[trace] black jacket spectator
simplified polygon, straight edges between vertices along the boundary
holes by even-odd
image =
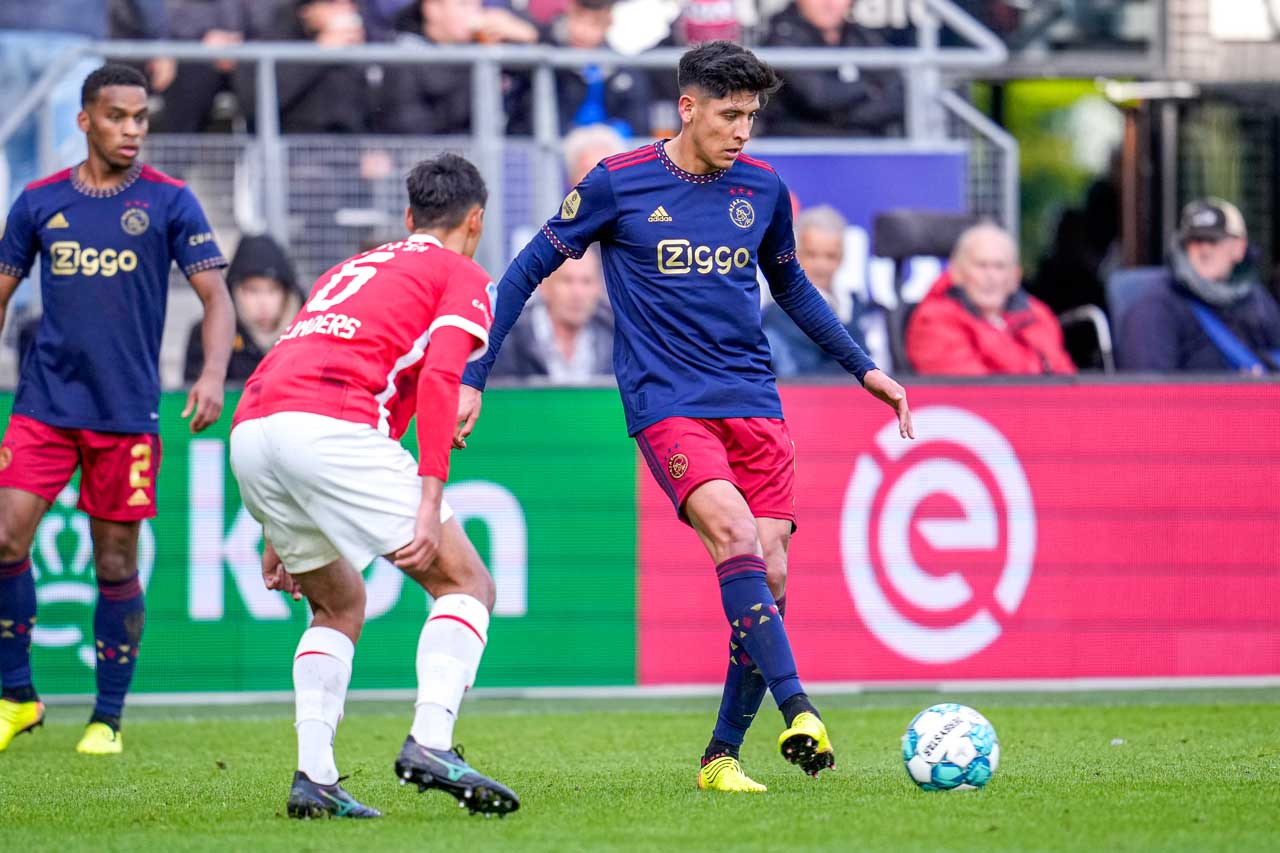
[[[379,107],[372,119],[377,132],[435,135],[467,134],[472,130],[472,70],[466,66],[396,64],[385,67]],[[454,37],[437,42],[428,35],[429,28],[422,0],[413,0],[395,20],[397,44],[427,46],[440,43],[467,44],[480,37],[493,42],[534,41],[537,30],[514,14],[501,10],[442,8],[436,13],[442,17],[437,25],[443,33],[454,33]],[[527,101],[530,89],[527,72],[503,71],[503,102],[509,115],[520,113],[508,120],[508,132],[530,133],[529,105],[513,108],[514,101]]]
[[[280,63],[277,68],[281,129],[287,133],[311,133],[362,132],[369,129],[368,108],[369,88],[365,68],[355,65]],[[261,36],[265,40],[312,41],[317,44],[317,54],[327,49],[340,49],[341,45],[364,43],[364,34],[355,4],[341,0],[286,0],[279,5],[276,19]],[[238,69],[237,89],[248,104],[251,118],[256,111],[254,92],[254,69],[251,63]]]
[[[270,236],[243,236],[225,276],[236,306],[236,334],[226,379],[234,384],[246,381],[297,312],[305,296],[299,288],[293,266],[283,249]],[[195,382],[203,368],[204,358],[201,322],[192,327],[189,337],[184,368],[184,382]],[[260,307],[264,290],[269,305],[275,310],[263,312]],[[250,297],[245,291],[255,290],[255,297]],[[249,305],[252,298],[258,304]]]
[[[565,377],[554,375],[550,361],[553,342],[539,335],[537,326],[541,324],[538,314],[547,312],[541,302],[534,302],[512,328],[494,364],[491,375],[495,377],[516,378],[540,377],[567,383],[587,381],[592,378],[603,379],[613,376],[612,360],[614,325],[611,312],[604,306],[599,307],[584,329],[589,347],[584,363],[584,375]]]
[[[840,136],[844,135],[879,136],[897,134],[903,118],[904,104],[901,76],[896,72],[860,71],[854,76],[842,71],[783,71],[785,86],[763,114],[769,132],[779,135],[802,136]],[[824,39],[821,30],[803,15],[797,3],[793,3],[769,21],[765,45],[784,47],[888,47],[882,36],[846,20],[840,29],[838,41],[833,44]]]

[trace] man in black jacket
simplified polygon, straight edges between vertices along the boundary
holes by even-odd
[[[785,87],[764,115],[768,129],[772,134],[795,136],[885,136],[900,133],[904,107],[902,79],[898,72],[868,71],[847,67],[832,71],[788,71],[783,73]],[[792,4],[770,19],[765,45],[782,47],[888,47],[887,42],[877,33],[850,21],[853,0],[793,0]]]
[[[1273,373],[1280,372],[1280,305],[1264,290],[1247,258],[1247,233],[1243,217],[1235,206],[1221,199],[1209,198],[1192,202],[1183,210],[1180,227],[1170,244],[1167,280],[1138,294],[1135,303],[1117,319],[1117,362],[1124,370]]]

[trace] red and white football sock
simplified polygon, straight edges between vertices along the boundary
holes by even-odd
[[[333,746],[337,725],[342,718],[346,694],[350,679],[355,646],[345,634],[327,627],[311,627],[303,634],[296,651],[293,668],[296,708],[296,727],[298,742],[298,769],[318,784],[334,784],[338,778]]]
[[[463,594],[448,594],[436,600],[420,635],[416,660],[418,690],[411,736],[421,745],[433,749],[451,750],[454,725],[464,693],[474,681],[486,642],[490,616],[487,608],[476,598]]]

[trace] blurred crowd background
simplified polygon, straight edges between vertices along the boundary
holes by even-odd
[[[1280,111],[1270,94],[1280,75],[1273,4],[1262,0],[958,0],[954,3],[1004,43],[1009,61],[997,69],[947,79],[945,85],[1018,143],[1018,210],[1000,224],[974,212],[886,211],[870,234],[831,205],[795,197],[798,256],[813,281],[878,362],[902,375],[1064,375],[1086,372],[1230,373],[1256,375],[1280,372],[1280,310],[1275,303],[1276,167]],[[725,38],[756,46],[825,50],[912,47],[920,36],[914,0],[64,0],[46,4],[0,3],[0,96],[14,105],[68,49],[114,39],[195,42],[214,47],[256,42],[314,43],[317,61],[278,66],[279,129],[287,136],[316,142],[293,149],[286,179],[308,201],[288,214],[311,239],[305,252],[290,234],[273,233],[226,188],[259,180],[229,141],[253,136],[258,122],[253,63],[172,59],[161,51],[139,62],[153,86],[153,145],[202,198],[232,263],[228,276],[240,316],[231,381],[246,379],[327,264],[394,237],[400,179],[421,138],[446,147],[475,133],[471,66],[326,62],[325,52],[377,42],[418,47],[496,43],[607,50],[611,60],[555,70],[554,86],[566,188],[601,158],[678,132],[675,71],[630,65],[647,50]],[[860,140],[909,149],[907,69],[860,68],[854,60],[829,70],[785,71],[785,87],[762,114],[755,134],[765,140],[791,140],[800,152]],[[503,352],[495,374],[514,382],[609,382],[613,327],[597,256],[590,254],[548,279]],[[199,365],[198,304],[179,281],[174,288],[161,372],[167,386],[181,386]],[[780,377],[810,377],[839,372],[766,297],[762,317]],[[503,68],[500,78],[505,137],[517,146],[535,130],[529,69]],[[11,386],[39,312],[39,294],[24,286],[4,332],[0,382]],[[6,200],[40,172],[34,119],[7,139],[0,189]],[[51,95],[59,157],[75,163],[78,72]],[[507,257],[550,212],[504,197],[510,212]],[[878,260],[889,265],[887,290],[867,271]],[[940,45],[959,48],[967,39],[943,26]],[[508,174],[530,167],[518,157],[507,162]],[[968,180],[983,180],[971,156]],[[324,139],[360,138],[354,147]]]

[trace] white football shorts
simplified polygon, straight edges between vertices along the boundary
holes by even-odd
[[[231,466],[240,486],[241,498],[253,517],[259,522],[291,575],[315,570],[342,557],[358,570],[364,570],[377,556],[393,552],[412,542],[421,494],[421,480],[414,457],[398,443],[370,426],[310,413],[283,412],[237,424],[230,438]],[[446,521],[454,515],[448,504],[442,501],[441,520]]]

